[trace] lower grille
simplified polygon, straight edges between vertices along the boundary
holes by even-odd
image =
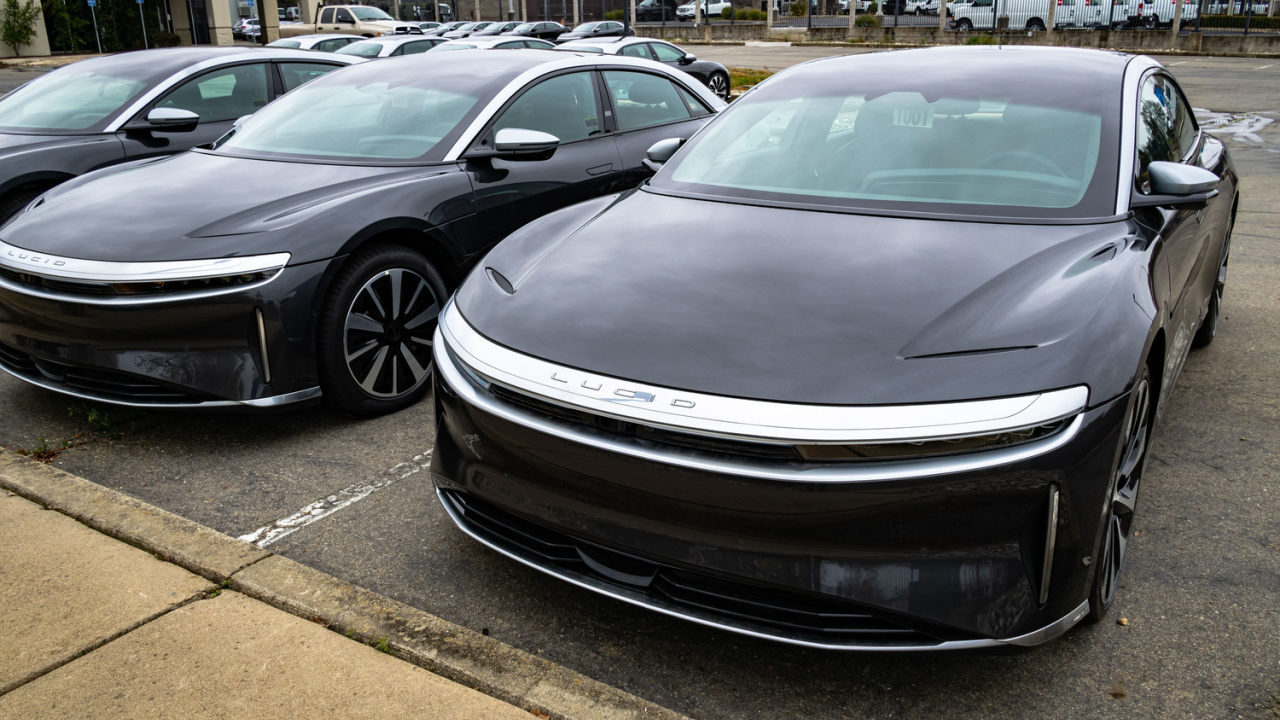
[[[941,643],[943,639],[870,614],[860,607],[836,600],[765,588],[654,563],[597,546],[508,513],[470,494],[442,489],[440,495],[468,530],[541,566],[551,565],[615,585],[625,591],[647,596],[657,605],[684,611],[688,615],[711,619],[719,618],[734,626],[768,634],[784,633],[791,637],[823,643],[844,643],[870,646],[927,648]]]
[[[201,402],[208,399],[166,387],[152,381],[123,373],[75,366],[32,356],[0,343],[0,365],[15,375],[43,384],[58,386],[76,394],[109,400],[155,404],[185,404]]]

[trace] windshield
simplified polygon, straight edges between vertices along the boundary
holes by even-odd
[[[595,27],[597,23],[583,23],[573,28],[572,32],[576,33],[589,32]]]
[[[526,32],[532,30],[535,24],[529,23],[525,23],[513,28],[511,32]]]
[[[102,72],[72,66],[38,77],[0,99],[0,129],[24,131],[79,131],[96,130],[124,106],[151,85],[151,79],[141,69],[136,76],[126,71]]]
[[[299,48],[301,45],[300,41],[294,40],[277,40],[267,44],[271,47],[294,48]]]
[[[654,180],[653,187],[700,194],[817,206],[1030,217],[1095,217],[1112,215],[1116,168],[1112,111],[1099,92],[1074,94],[1049,83],[972,83],[903,79],[888,73],[873,78],[861,73],[823,74],[821,84],[779,76],[733,104]]]
[[[428,52],[442,52],[462,50],[476,49],[477,46],[472,44],[462,44],[444,43],[432,48]]]
[[[358,20],[365,21],[395,21],[392,17],[378,8],[366,6],[349,6],[349,9]]]
[[[339,54],[346,54],[364,57],[376,57],[384,48],[383,44],[379,43],[362,41],[349,44],[334,51]]]
[[[216,152],[255,157],[285,156],[362,162],[395,161],[439,161],[477,109],[477,102],[492,95],[495,89],[460,70],[424,80],[414,67],[378,73],[377,64],[348,68],[356,72],[329,74],[303,86],[261,109],[215,145]]]
[[[565,45],[557,46],[555,49],[573,52],[602,53],[605,51],[600,46],[580,45],[570,43]]]

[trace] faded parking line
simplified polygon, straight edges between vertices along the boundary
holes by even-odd
[[[370,476],[360,483],[348,487],[304,507],[297,512],[238,538],[260,547],[265,547],[296,531],[330,515],[397,481],[417,473],[426,468],[431,458],[431,450],[407,461]]]

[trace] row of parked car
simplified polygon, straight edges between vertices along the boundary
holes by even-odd
[[[1140,28],[1153,29],[1170,25],[1174,17],[1177,0],[956,0],[948,3],[947,11],[952,27],[958,30],[1005,28],[1033,30],[1044,30],[1048,27],[1050,2],[1056,3],[1053,21],[1055,28]],[[1193,21],[1199,16],[1199,0],[1181,0],[1182,8],[1181,18],[1183,23]]]

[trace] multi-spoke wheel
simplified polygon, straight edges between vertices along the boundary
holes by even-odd
[[[1131,535],[1139,487],[1147,462],[1154,413],[1149,371],[1144,366],[1130,395],[1129,406],[1121,442],[1121,455],[1109,487],[1104,514],[1105,527],[1103,541],[1096,560],[1095,576],[1090,598],[1090,619],[1096,621],[1104,615],[1113,603],[1118,588]]]
[[[1206,316],[1192,341],[1192,347],[1199,348],[1209,345],[1216,336],[1216,331],[1221,311],[1221,305],[1225,288],[1226,277],[1230,251],[1231,228],[1229,225],[1223,248],[1215,284],[1210,296]]]
[[[432,364],[432,339],[446,291],[439,275],[421,255],[399,246],[377,246],[358,252],[347,263],[330,289],[321,312],[317,346],[318,367],[325,399],[339,409],[359,415],[375,415],[398,410],[418,400],[428,390]]]
[[[723,100],[728,102],[730,98],[730,82],[726,75],[719,73],[715,73],[709,78],[708,87],[712,92]]]

